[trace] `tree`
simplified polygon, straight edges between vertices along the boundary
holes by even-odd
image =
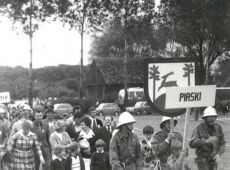
[[[127,58],[149,58],[159,56],[158,53],[165,48],[166,43],[166,39],[162,39],[165,37],[160,37],[158,32],[159,30],[155,28],[153,24],[145,18],[141,18],[143,19],[129,21],[131,26],[127,27]],[[94,41],[93,41],[90,53],[93,58],[100,58],[98,57],[107,58],[120,58],[124,56],[124,27],[120,19],[113,19],[109,24],[105,25],[105,28],[102,34],[94,37]]]
[[[148,21],[152,21],[154,14],[154,12],[155,2],[151,0],[142,0],[144,1],[136,0],[127,0],[123,1],[123,0],[112,1],[108,0],[104,0],[104,7],[108,12],[111,19],[121,20],[119,21],[123,24],[124,30],[124,88],[125,92],[124,107],[125,109],[128,97],[127,92],[127,58],[129,47],[127,42],[128,40],[128,33],[129,27],[131,27],[132,26],[130,21],[138,21],[138,19],[148,18]]]
[[[213,64],[216,59],[221,56],[228,52],[230,48],[230,32],[229,28],[230,24],[230,1],[228,0],[221,0],[223,1],[215,0],[162,0],[158,16],[158,23],[160,28],[164,30],[164,34],[168,35],[169,39],[173,39],[175,42],[180,44],[186,47],[187,56],[191,56],[198,59],[200,64],[200,83],[203,84],[203,83],[208,84],[209,80],[208,75],[209,71],[209,67]],[[173,34],[175,36],[170,36]]]
[[[183,77],[188,77],[188,86],[190,86],[190,74],[195,72],[194,71],[194,70],[192,62],[191,64],[185,64],[184,68],[183,66],[184,73]]]
[[[158,70],[159,66],[152,65],[154,66],[152,68],[151,66],[149,72],[150,76],[149,79],[153,79],[153,88],[154,86],[153,93],[153,102],[155,100],[155,96],[156,86],[156,81],[160,80],[159,76],[160,72]]]
[[[21,27],[23,28],[23,32],[27,35],[29,35],[30,41],[30,60],[29,69],[30,67],[29,74],[29,87],[28,91],[29,103],[32,108],[32,103],[33,95],[32,97],[33,92],[32,75],[32,68],[33,48],[33,36],[34,32],[38,29],[39,23],[43,21],[47,18],[49,13],[46,11],[51,9],[50,6],[50,0],[45,1],[35,0],[3,0],[0,2],[1,12],[11,19],[16,27]]]
[[[83,44],[84,38],[84,34],[87,30],[89,33],[92,29],[97,30],[104,19],[107,15],[103,9],[104,9],[102,5],[101,1],[97,0],[57,0],[53,3],[57,6],[56,11],[57,18],[61,20],[61,21],[70,25],[71,29],[75,29],[80,33],[81,37],[81,58],[80,81],[80,85],[79,92],[80,98],[83,98],[83,48],[84,50]]]

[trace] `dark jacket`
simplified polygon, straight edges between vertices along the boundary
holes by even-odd
[[[33,127],[32,131],[36,134],[38,142],[41,144],[41,149],[43,154],[45,158],[50,157],[51,157],[51,145],[49,140],[50,136],[50,133],[48,124],[47,124],[43,122],[39,123],[35,121],[33,123]],[[41,126],[41,128],[39,131],[39,126]]]
[[[72,160],[71,156],[68,156],[66,159],[66,170],[72,170]],[[84,161],[80,153],[78,156],[80,161],[80,165],[81,169],[79,170],[85,170],[85,166]]]
[[[114,129],[115,128],[111,126],[111,131],[110,133],[107,129],[107,127],[103,126],[105,127],[100,128],[96,134],[96,139],[102,139],[106,144],[105,148],[104,148],[106,152],[109,152],[109,149],[110,141],[112,137],[112,133]]]
[[[96,118],[97,127],[95,124],[95,122],[93,119],[91,126],[92,129],[95,134],[96,134],[101,127],[103,127],[103,124],[101,120]]]
[[[51,161],[50,166],[50,170],[66,170],[66,161],[63,157],[61,161],[59,159],[55,159]]]
[[[168,136],[168,132],[164,129],[160,130],[162,131],[157,132],[154,136],[154,138],[158,141],[157,148],[156,153],[157,151],[157,156],[160,160],[163,167],[163,164],[166,165],[167,159],[171,154],[170,147],[171,149],[170,143],[168,143],[165,141]],[[179,133],[175,132],[174,131],[175,135],[176,133],[175,138],[182,142],[183,141],[182,137]]]
[[[94,152],[91,158],[90,169],[91,170],[111,170],[111,168],[109,160],[109,154],[107,152],[101,153]]]
[[[77,141],[78,141],[78,139],[80,131],[78,132],[76,132],[74,123],[73,122],[69,124],[66,126],[66,131],[69,135],[72,140]]]
[[[212,158],[215,154],[221,154],[224,152],[225,142],[223,131],[220,125],[216,123],[214,125],[212,129],[208,128],[208,126],[203,122],[202,121],[194,130],[191,139],[190,143],[189,143],[191,148],[196,148],[196,153],[198,157],[208,158],[208,156],[211,160]],[[214,148],[213,144],[209,144],[205,143],[205,140],[209,138],[211,136],[216,136],[218,140],[216,142]]]

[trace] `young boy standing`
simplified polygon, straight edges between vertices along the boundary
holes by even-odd
[[[188,163],[187,159],[186,159],[188,155],[188,149],[182,151],[182,142],[181,142],[178,140],[172,140],[171,147],[171,154],[169,158],[168,156],[166,167],[167,170],[180,170],[184,169],[182,167],[183,165],[185,170],[191,170],[191,168]]]
[[[51,161],[50,166],[50,170],[66,170],[66,161],[64,157],[65,153],[66,153],[65,150],[66,149],[56,148],[54,150],[54,155],[52,160]]]
[[[80,153],[80,147],[78,143],[77,143],[71,147],[70,150],[71,153],[70,154],[66,159],[66,170],[85,170],[85,166],[83,158],[81,154]]]
[[[109,154],[106,152],[104,152],[105,144],[105,143],[102,139],[98,139],[95,144],[96,150],[96,152],[94,152],[91,158],[90,170],[111,170],[111,168],[109,160]]]

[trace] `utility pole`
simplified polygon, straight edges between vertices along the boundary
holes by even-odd
[[[31,8],[29,20],[29,31],[30,47],[30,56],[29,71],[29,93],[28,91],[29,104],[32,109],[33,106],[33,89],[32,74],[32,67],[33,51],[33,27],[32,29],[33,25],[32,21],[33,5],[33,0],[30,0],[30,6]]]

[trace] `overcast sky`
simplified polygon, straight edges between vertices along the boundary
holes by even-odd
[[[75,30],[69,30],[69,28],[65,28],[61,23],[57,23],[46,24],[46,23],[40,26],[39,30],[35,32],[33,40],[33,68],[37,68],[47,66],[55,66],[61,64],[75,65],[80,64],[80,34]],[[0,60],[1,58],[0,66],[16,66],[18,65],[29,68],[29,57],[30,59],[29,50],[29,36],[26,35],[19,31],[12,30],[12,25],[10,21],[6,18],[0,18]],[[89,52],[92,39],[90,36],[85,35],[84,42],[84,65],[89,63]],[[157,4],[159,3],[159,0],[156,0]]]

